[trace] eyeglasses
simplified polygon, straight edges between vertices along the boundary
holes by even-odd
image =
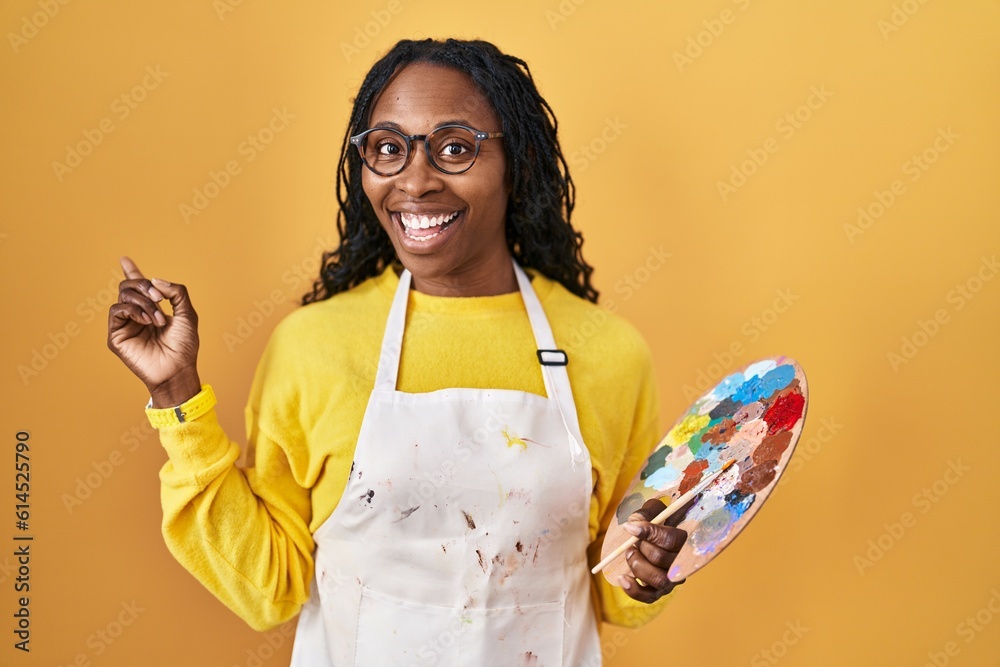
[[[391,128],[372,128],[350,138],[350,142],[358,148],[362,161],[373,172],[382,176],[393,176],[405,169],[412,159],[414,152],[411,148],[413,140],[422,140],[429,162],[438,170],[447,174],[460,174],[469,170],[479,155],[481,141],[503,137],[503,132],[485,132],[461,125],[452,124],[439,127],[426,135],[406,135]]]

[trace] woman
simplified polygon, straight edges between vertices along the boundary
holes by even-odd
[[[627,323],[612,317],[576,349],[558,349],[597,309],[590,268],[579,253],[583,238],[570,225],[574,191],[556,136],[556,122],[522,62],[481,41],[401,41],[371,69],[357,96],[338,172],[340,246],[328,254],[313,292],[274,330],[254,380],[247,412],[250,469],[235,467],[240,448],[218,427],[211,388],[202,385],[196,367],[197,319],[184,286],[147,278],[125,257],[119,302],[109,309],[109,346],[144,382],[152,395],[148,412],[170,457],[161,474],[165,540],[175,557],[227,605],[258,630],[300,615],[292,665],[583,665],[600,664],[597,619],[634,626],[652,618],[660,605],[649,606],[674,588],[665,573],[686,535],[679,529],[647,523],[663,505],[655,501],[631,518],[641,542],[626,555],[632,572],[616,588],[589,574],[617,502],[658,437],[655,385],[647,346]],[[167,318],[156,303],[169,298],[174,314]]]

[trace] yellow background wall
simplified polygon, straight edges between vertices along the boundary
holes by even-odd
[[[838,3],[743,0],[655,3],[565,0],[474,3],[445,0],[262,3],[222,0],[181,3],[9,1],[1,9],[0,258],[4,315],[0,471],[0,664],[245,666],[288,664],[289,634],[251,632],[174,562],[160,539],[157,471],[165,458],[143,417],[144,389],[106,349],[106,309],[116,294],[118,256],[129,253],[148,274],[187,284],[201,316],[201,375],[221,396],[220,417],[232,436],[243,437],[242,411],[254,366],[270,331],[314,279],[319,251],[334,244],[334,170],[352,96],[372,62],[400,37],[481,37],[526,60],[556,114],[579,194],[576,221],[605,300],[642,330],[654,350],[666,429],[698,386],[758,357],[779,353],[795,356],[807,371],[812,401],[802,441],[786,480],[742,539],[681,589],[666,613],[640,632],[606,631],[609,665],[711,664],[716,665],[995,665],[1000,651],[1000,563],[997,556],[998,372],[1000,109],[1000,6],[996,1],[856,0]],[[17,430],[31,431],[31,654],[15,651],[14,449]],[[231,160],[237,171],[196,216],[181,213]],[[291,116],[259,151],[243,143],[269,126],[276,111]]]

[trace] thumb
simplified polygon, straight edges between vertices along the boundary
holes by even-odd
[[[197,322],[197,316],[191,302],[186,288],[184,285],[172,283],[158,278],[152,278],[151,283],[169,300],[174,315]]]

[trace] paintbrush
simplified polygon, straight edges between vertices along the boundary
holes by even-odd
[[[730,459],[716,472],[712,474],[673,502],[649,522],[660,526],[673,514],[680,509],[693,498],[702,492],[720,475],[735,463],[736,459]],[[597,574],[624,552],[639,541],[638,536],[632,536],[605,558],[592,569],[592,574]]]

